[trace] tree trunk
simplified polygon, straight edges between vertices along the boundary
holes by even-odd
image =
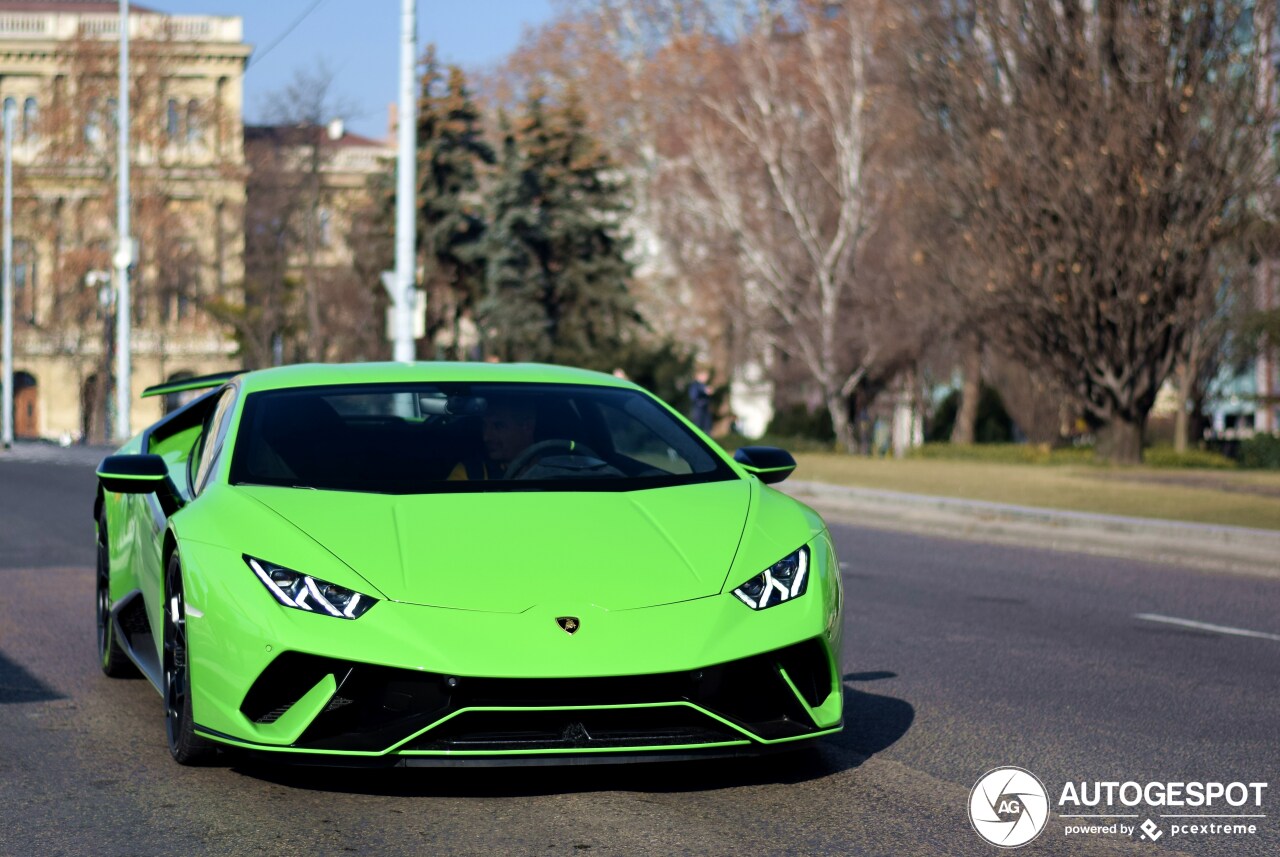
[[[307,334],[304,344],[304,353],[308,362],[322,362],[324,351],[321,320],[317,262],[319,237],[318,233],[318,223],[322,200],[321,187],[321,144],[317,142],[311,148],[308,182],[309,196],[302,215],[305,219],[306,280],[304,294],[307,323]]]
[[[849,414],[849,401],[837,393],[826,395],[825,400],[831,418],[837,444],[847,453],[854,455],[857,451],[857,444]]]
[[[1188,410],[1188,399],[1185,386],[1179,384],[1176,396],[1176,407],[1174,433],[1174,448],[1176,453],[1185,453],[1188,448],[1189,427],[1190,417]]]
[[[982,343],[978,337],[973,336],[965,338],[962,360],[962,385],[959,404],[950,440],[953,445],[972,445],[976,438],[976,425],[982,375]]]
[[[1205,409],[1205,393],[1201,390],[1191,402],[1188,414],[1188,441],[1198,444],[1204,438],[1205,432],[1209,425]]]
[[[1123,417],[1117,416],[1097,430],[1097,442],[1095,450],[1097,457],[1111,464],[1135,465],[1142,463],[1142,446],[1145,420],[1131,421]]]
[[[1184,453],[1188,449],[1190,414],[1187,405],[1194,399],[1198,383],[1197,370],[1201,361],[1201,337],[1198,332],[1193,332],[1189,339],[1186,356],[1178,362],[1175,370],[1176,388],[1176,406],[1174,446],[1177,453]]]

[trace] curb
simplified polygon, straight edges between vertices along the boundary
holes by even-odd
[[[842,523],[907,532],[1139,560],[1280,579],[1280,531],[1096,514],[811,482],[797,481],[782,484],[784,492],[819,509],[823,514]]]

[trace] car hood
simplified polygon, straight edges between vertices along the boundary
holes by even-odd
[[[536,606],[551,606],[569,613],[578,608],[624,610],[690,600],[721,592],[741,539],[752,496],[748,481],[736,480],[630,492],[518,492],[382,495],[257,486],[238,487],[307,534],[392,600],[432,606],[489,612],[520,613]]]

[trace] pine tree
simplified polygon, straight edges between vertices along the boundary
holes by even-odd
[[[547,273],[540,263],[538,248],[547,246],[548,242],[537,208],[536,189],[530,181],[523,153],[508,117],[500,113],[499,122],[502,138],[502,151],[498,179],[490,191],[491,228],[489,233],[485,297],[478,309],[489,355],[509,360],[547,360],[551,351],[551,340],[543,300],[547,290]]]
[[[423,261],[428,309],[428,337],[447,329],[450,344],[440,356],[465,358],[459,347],[461,321],[474,307],[484,288],[486,224],[479,187],[480,171],[495,160],[493,149],[484,139],[480,112],[470,96],[462,70],[455,66],[448,69],[447,81],[429,48],[422,77],[418,109],[418,186],[417,190],[418,250]]]
[[[629,292],[633,268],[626,258],[629,242],[619,226],[628,209],[619,169],[587,132],[585,113],[572,90],[560,106],[549,105],[543,93],[533,93],[515,130],[503,123],[503,149],[499,177],[491,193],[492,226],[488,242],[487,295],[480,311],[491,349],[506,359],[545,361],[608,370],[618,366],[628,341],[643,325]]]

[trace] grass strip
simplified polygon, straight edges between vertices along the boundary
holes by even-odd
[[[1095,513],[1280,530],[1280,473],[1260,471],[1210,470],[1169,470],[1146,467],[1110,467],[1081,464],[1042,465],[972,461],[914,459],[899,460],[866,458],[833,453],[797,452],[798,468],[794,478],[833,484]]]

